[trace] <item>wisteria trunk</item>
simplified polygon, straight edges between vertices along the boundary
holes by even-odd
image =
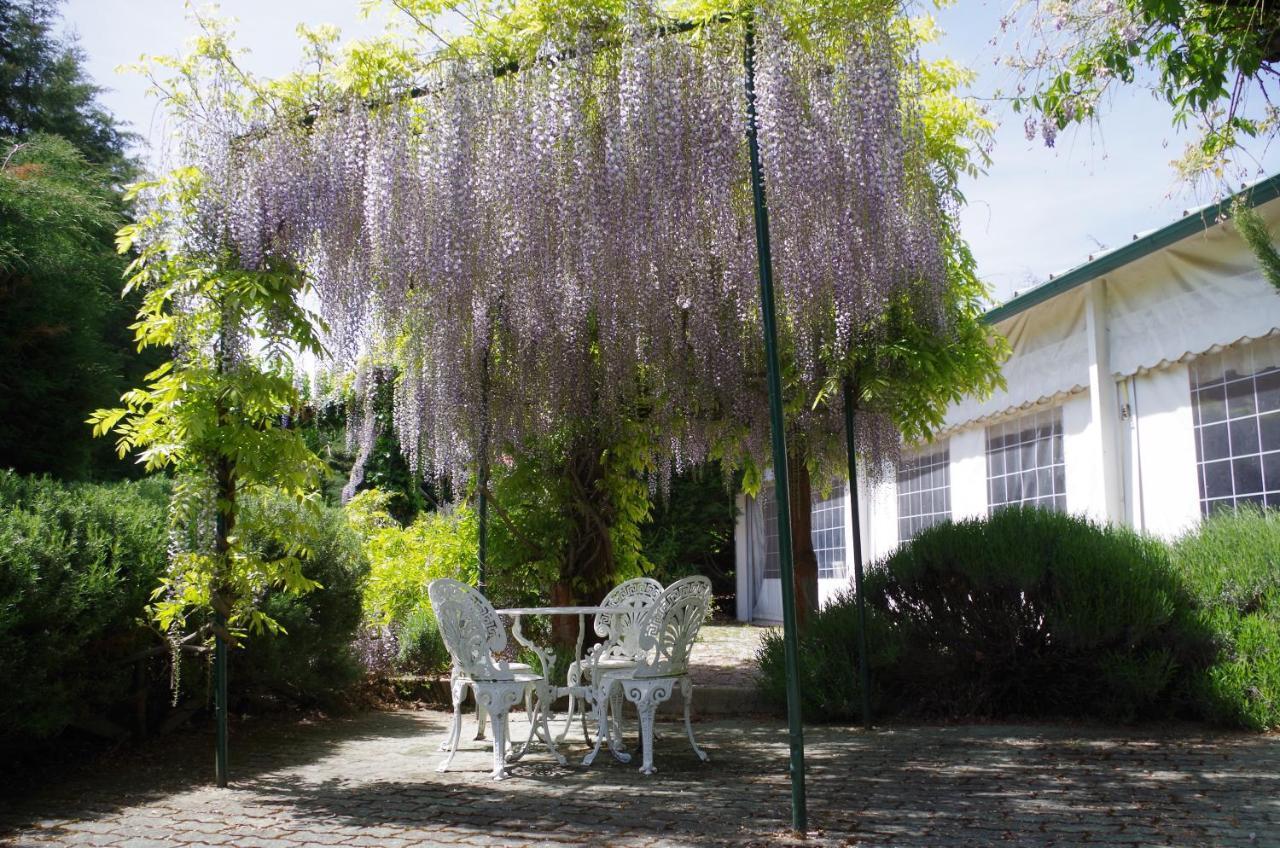
[[[567,508],[570,527],[566,541],[559,579],[553,587],[553,603],[557,605],[574,605],[598,603],[610,589],[617,569],[613,540],[610,531],[615,518],[616,509],[605,484],[603,449],[597,433],[591,433],[577,438],[568,453],[565,468],[565,479],[569,487]],[[578,623],[576,617],[560,616],[553,619],[553,639],[558,647],[571,648],[576,641]]]
[[[818,605],[818,565],[811,534],[812,514],[811,479],[802,453],[796,450],[788,457],[789,499],[792,533],[792,546],[797,622],[800,628],[804,629],[812,614],[816,613]]]

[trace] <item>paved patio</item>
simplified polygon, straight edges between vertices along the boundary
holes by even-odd
[[[690,661],[690,672],[697,684],[729,687],[754,688],[757,671],[755,659],[763,635],[778,629],[745,624],[717,624],[704,626],[700,631]]]
[[[211,788],[211,739],[193,734],[136,752],[107,770],[75,778],[0,813],[0,844],[11,846],[98,845],[144,848],[216,845],[269,848],[315,845],[382,846],[449,845],[765,846],[790,843],[785,724],[779,721],[739,719],[704,723],[696,728],[713,761],[702,765],[690,754],[678,724],[661,723],[657,748],[658,773],[649,779],[605,756],[594,768],[560,767],[538,752],[514,768],[514,778],[496,784],[487,778],[489,756],[480,743],[468,743],[447,775],[434,770],[447,715],[429,711],[395,711],[313,723],[248,722],[233,728],[233,789]],[[1027,726],[895,727],[867,734],[852,728],[825,727],[808,730],[811,845],[979,846],[983,845],[1280,846],[1280,738],[1210,733],[1198,728],[1128,729],[1046,725]],[[578,759],[585,751],[580,741],[570,752]]]

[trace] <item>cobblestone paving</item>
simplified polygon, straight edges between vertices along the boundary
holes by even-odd
[[[125,848],[352,846],[462,845],[759,846],[771,845],[1028,846],[1280,846],[1280,738],[1207,733],[1200,728],[1122,729],[1064,725],[1016,726],[897,727],[870,733],[838,726],[808,729],[810,838],[802,844],[786,836],[789,813],[785,726],[777,720],[712,722],[697,727],[712,760],[705,765],[694,760],[676,724],[660,724],[656,755],[660,771],[649,779],[607,757],[593,768],[556,766],[545,754],[533,752],[506,782],[490,782],[483,743],[467,743],[448,775],[435,772],[445,714],[402,710],[307,724],[236,726],[233,738],[234,785],[228,791],[194,783],[207,775],[210,739],[194,734],[164,748],[128,757],[109,772],[81,777],[18,803],[22,810],[0,814],[0,844],[11,846],[115,846]]]
[[[705,625],[701,630],[691,656],[690,672],[697,684],[706,685],[751,687],[755,685],[756,667],[754,661],[762,637],[766,633],[776,629],[745,624]]]

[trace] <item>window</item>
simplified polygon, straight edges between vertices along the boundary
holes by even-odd
[[[1055,408],[989,427],[986,432],[986,446],[989,513],[1010,505],[1028,505],[1060,511],[1066,510],[1061,408]]]
[[[823,499],[815,492],[813,497],[811,517],[812,523],[811,532],[820,578],[842,578],[846,576],[845,515],[848,488],[843,486],[833,492],[831,498]]]
[[[780,579],[780,569],[777,518],[777,503],[775,495],[775,489],[771,485],[761,490],[760,498],[764,523],[765,547],[765,555],[764,578],[769,579]]]
[[[842,487],[824,500],[816,492],[812,497],[811,534],[817,559],[820,578],[842,578],[846,576],[845,525],[845,507],[847,500],[847,487]],[[765,550],[764,578],[769,579],[780,579],[780,569],[777,527],[777,502],[773,486],[762,489],[760,499],[764,522]]]
[[[927,453],[908,454],[902,458],[897,475],[898,531],[899,542],[908,542],[924,529],[951,518],[949,464],[949,446]]]
[[[1233,508],[1241,502],[1280,508],[1280,340],[1267,340],[1198,359],[1191,367],[1191,391],[1201,511],[1205,516],[1220,508]]]

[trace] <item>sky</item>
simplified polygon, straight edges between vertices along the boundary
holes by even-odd
[[[970,93],[989,106],[990,116],[1000,122],[987,171],[963,185],[968,204],[962,215],[962,229],[997,302],[1031,287],[1097,253],[1178,218],[1186,210],[1217,198],[1198,195],[1181,183],[1170,163],[1181,151],[1187,137],[1172,130],[1171,109],[1136,87],[1116,94],[1098,125],[1060,134],[1054,149],[1025,138],[1023,120],[993,95],[1012,86],[1009,71],[996,61],[1009,45],[993,44],[1006,3],[961,0],[936,14],[944,35],[926,50],[926,57],[948,56],[974,69],[978,75]],[[171,131],[142,77],[117,70],[145,54],[177,54],[198,29],[186,16],[183,0],[67,0],[64,8],[65,30],[76,37],[87,54],[87,72],[106,89],[101,101],[144,138],[144,152],[162,149]],[[222,0],[221,13],[237,18],[238,43],[249,50],[241,63],[252,73],[273,77],[292,70],[301,56],[296,24],[335,24],[351,39],[381,32],[387,12],[362,20],[359,0]],[[1250,182],[1280,171],[1280,149],[1257,148]]]

